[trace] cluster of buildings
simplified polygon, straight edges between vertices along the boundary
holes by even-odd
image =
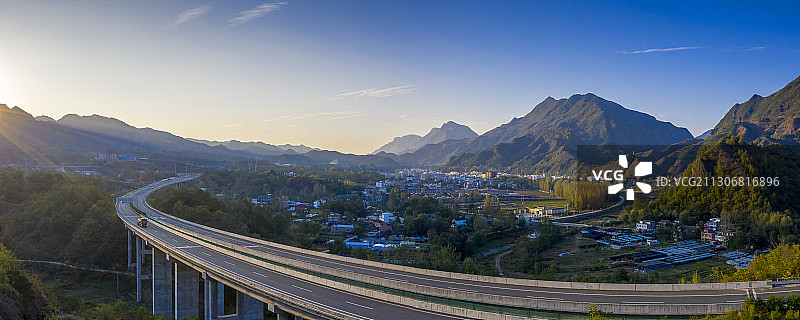
[[[700,235],[701,241],[709,243],[713,243],[726,244],[728,239],[734,235],[734,230],[727,224],[722,222],[720,218],[712,218],[704,224],[704,228]]]
[[[732,251],[722,254],[721,256],[727,259],[726,263],[732,266],[737,269],[747,268],[750,264],[755,258],[755,255],[739,251]]]
[[[636,264],[636,271],[646,272],[673,267],[677,265],[703,260],[713,257],[720,251],[725,250],[725,245],[728,239],[734,235],[733,228],[719,218],[713,218],[704,223],[699,240],[694,232],[694,239],[681,241],[667,247],[638,251],[633,253],[611,256],[610,259],[618,261],[627,260]],[[652,237],[656,230],[663,228],[671,229],[674,240],[682,239],[679,234],[685,232],[688,227],[697,231],[697,227],[678,225],[677,221],[662,220],[658,222],[647,220],[640,220],[631,229],[619,228],[590,229],[581,231],[582,236],[596,240],[597,245],[605,245],[614,249],[619,249],[627,247],[641,247],[659,244],[659,242]],[[719,254],[727,259],[727,263],[737,268],[746,268],[755,256],[737,251]]]
[[[729,238],[735,235],[733,227],[723,221],[719,218],[713,218],[704,223],[702,230],[700,233],[700,241],[712,244],[719,244],[726,245]],[[651,234],[658,228],[671,228],[677,224],[677,221],[673,221],[663,220],[658,222],[647,220],[642,220],[635,223],[634,230],[643,234]],[[696,226],[685,226],[679,225],[677,229],[673,231],[674,237],[677,239],[681,238],[677,235],[685,229],[692,229],[696,230]]]
[[[537,219],[555,217],[562,216],[567,213],[567,207],[547,206],[537,206],[535,207],[520,207],[513,210],[519,218],[524,220],[527,222],[531,222]]]
[[[352,249],[367,249],[379,251],[389,250],[393,250],[405,245],[415,250],[427,250],[428,247],[427,242],[427,238],[423,237],[401,237],[391,236],[384,238],[354,238],[348,239],[345,243],[345,247]]]
[[[713,257],[717,248],[715,245],[694,240],[689,240],[676,243],[674,245],[667,247],[642,251],[626,255],[611,257],[617,260],[626,258],[636,262],[638,271],[644,272],[673,267],[677,265],[703,260]]]
[[[322,207],[327,202],[321,199],[311,202],[305,202],[289,200],[287,196],[279,197],[275,197],[271,194],[267,194],[265,195],[260,195],[250,201],[254,204],[262,206],[272,205],[276,205],[283,209],[290,211],[294,215],[301,213],[307,213],[308,209],[315,208],[317,209]]]
[[[596,243],[600,245],[606,245],[613,249],[620,249],[628,247],[649,246],[659,244],[659,242],[648,235],[636,233],[632,232],[630,229],[618,228],[607,228],[605,229],[593,229],[581,231],[582,236],[596,240]]]

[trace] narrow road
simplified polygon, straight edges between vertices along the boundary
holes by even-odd
[[[498,271],[499,275],[502,277],[506,277],[503,272],[500,265],[500,259],[504,256],[512,252],[514,250],[509,250],[500,254],[495,257],[495,266]]]
[[[57,265],[75,269],[90,271],[115,274],[119,275],[134,276],[134,274],[130,272],[115,271],[113,270],[100,269],[85,267],[78,266],[55,261],[31,260],[20,260],[21,262],[26,263],[35,263]]]

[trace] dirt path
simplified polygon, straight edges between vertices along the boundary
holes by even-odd
[[[506,277],[504,274],[500,265],[500,259],[504,256],[512,252],[514,250],[509,250],[507,251],[497,255],[495,258],[495,266],[498,271],[499,275],[502,277]]]

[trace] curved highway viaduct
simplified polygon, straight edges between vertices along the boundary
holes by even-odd
[[[117,200],[117,212],[129,231],[129,265],[137,270],[137,300],[148,300],[153,306],[154,313],[177,319],[190,315],[203,315],[205,319],[261,319],[265,308],[283,318],[290,313],[302,318],[317,319],[440,319],[464,318],[485,319],[515,319],[536,316],[534,309],[584,314],[592,303],[607,312],[624,315],[693,315],[720,314],[739,307],[748,296],[786,295],[800,292],[800,288],[775,286],[772,282],[755,282],[685,285],[673,284],[618,284],[557,282],[470,275],[421,269],[349,258],[297,248],[234,234],[180,219],[154,209],[145,202],[151,192],[168,185],[180,184],[195,177],[184,177],[163,180],[132,192]],[[147,228],[137,227],[136,219],[145,214],[152,221]]]

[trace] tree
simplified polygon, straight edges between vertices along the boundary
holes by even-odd
[[[722,276],[725,282],[736,281],[755,281],[772,280],[780,278],[800,277],[800,245],[781,244],[766,254],[758,256],[753,260],[747,268],[740,269],[732,274]]]
[[[482,209],[483,213],[488,216],[495,216],[500,210],[500,205],[498,199],[490,194],[487,194],[485,197]]]
[[[594,304],[590,304],[589,308],[588,313],[589,318],[586,320],[602,320],[609,319],[609,314],[605,312],[604,312],[600,309]]]

